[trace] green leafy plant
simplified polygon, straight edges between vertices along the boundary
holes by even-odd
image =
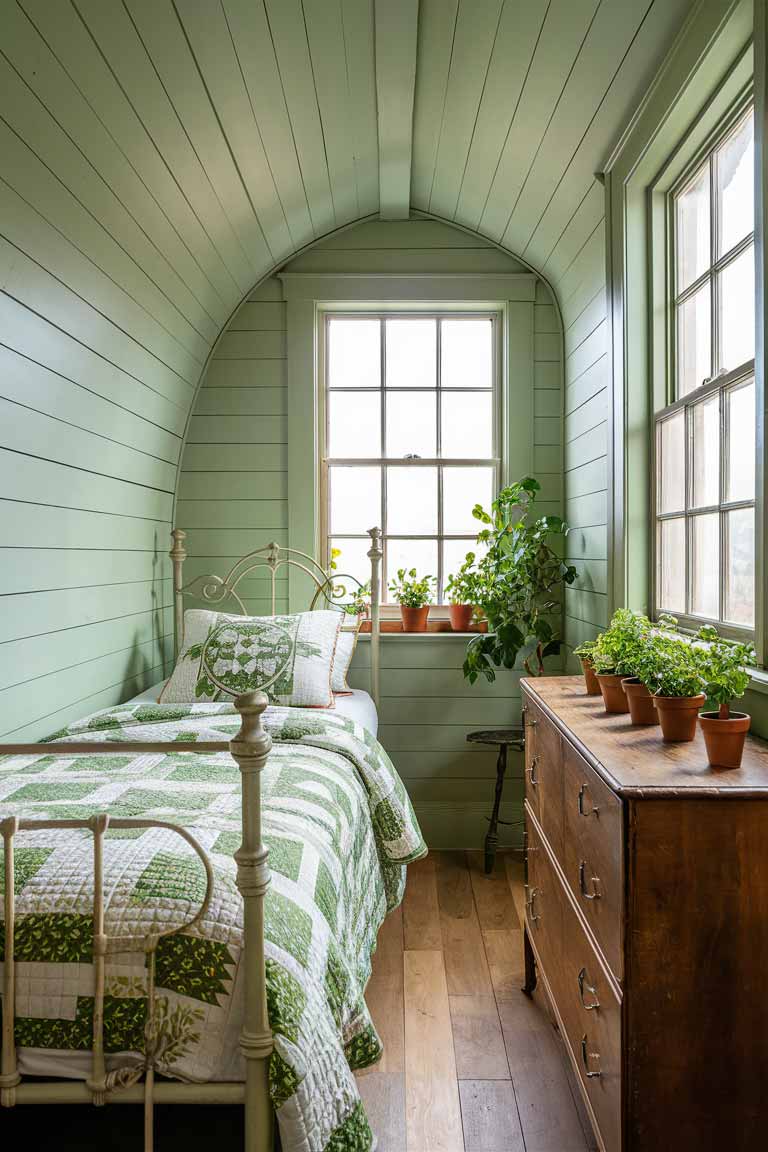
[[[408,570],[402,568],[397,570],[397,578],[389,582],[389,589],[397,603],[404,607],[418,608],[431,604],[435,589],[435,577],[428,575],[423,577],[419,577],[415,568]]]
[[[446,593],[450,602],[457,605],[476,605],[482,594],[482,584],[479,572],[475,566],[476,556],[474,552],[469,552],[457,572],[449,575],[446,584]]]
[[[592,640],[584,641],[573,650],[574,654],[577,658],[586,660],[592,662],[594,658],[594,654],[598,644],[598,638]]]
[[[709,700],[718,706],[718,713],[721,720],[730,718],[730,701],[742,697],[749,685],[750,679],[748,667],[756,662],[756,653],[753,644],[732,642],[720,636],[713,626],[703,626],[697,634],[697,639],[705,643],[707,648],[700,650],[706,684],[704,690]]]
[[[650,642],[652,625],[647,617],[627,609],[619,609],[614,613],[608,629],[596,639],[591,656],[592,663],[598,673],[609,673],[629,677],[640,675],[639,667]]]
[[[477,605],[488,619],[488,632],[474,636],[467,646],[463,668],[465,677],[473,684],[481,674],[492,683],[498,667],[513,668],[520,652],[528,648],[522,664],[530,675],[542,674],[546,656],[558,653],[562,642],[556,631],[555,616],[560,610],[560,593],[563,585],[572,583],[576,577],[576,568],[564,563],[551,546],[550,540],[567,535],[567,524],[558,516],[535,516],[534,504],[541,485],[534,479],[528,477],[499,491],[488,512],[477,504],[472,513],[484,526],[476,539],[488,549],[478,562]],[[529,662],[535,658],[535,669]]]
[[[706,688],[706,651],[700,646],[668,630],[663,631],[655,630],[651,638],[639,672],[650,691],[657,696],[682,698],[700,695]]]
[[[361,585],[356,583],[347,601],[343,606],[343,610],[346,614],[359,617],[366,616],[370,607],[371,589],[371,581],[369,580]],[[347,594],[346,585],[344,588],[344,594]]]

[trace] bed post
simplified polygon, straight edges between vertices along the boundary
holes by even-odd
[[[16,1100],[15,1088],[21,1081],[17,1066],[14,1027],[16,1006],[15,989],[14,925],[15,921],[14,850],[14,838],[18,828],[17,817],[7,817],[0,825],[3,843],[4,873],[4,897],[5,953],[3,989],[2,1054],[0,1061],[0,1107],[12,1107]]]
[[[176,528],[171,531],[173,544],[169,554],[173,564],[174,624],[174,658],[178,658],[182,643],[184,610],[183,605],[183,564],[187,555],[184,543],[186,536],[185,531]]]
[[[381,529],[376,527],[369,530],[368,534],[371,539],[371,547],[367,554],[371,562],[371,693],[377,710],[380,706],[380,572],[382,556],[381,537]]]
[[[235,854],[237,866],[237,886],[243,898],[245,974],[243,1026],[239,1046],[246,1061],[245,1107],[245,1152],[273,1152],[273,1112],[269,1092],[269,1065],[273,1044],[267,1009],[265,943],[265,899],[270,880],[268,853],[262,834],[261,777],[272,743],[262,724],[262,715],[268,703],[267,694],[258,691],[237,696],[234,704],[241,716],[241,728],[230,744],[231,753],[240,768],[242,785],[242,844]]]

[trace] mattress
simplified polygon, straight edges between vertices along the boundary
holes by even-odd
[[[375,737],[378,732],[378,719],[376,707],[372,698],[367,692],[360,690],[354,690],[349,694],[337,694],[335,698],[335,707],[332,711],[339,715],[351,719],[365,728]],[[160,682],[126,702],[130,704],[137,703],[153,703],[157,701],[165,682]]]

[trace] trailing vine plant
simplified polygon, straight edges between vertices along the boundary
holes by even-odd
[[[513,668],[520,652],[527,649],[522,664],[529,675],[543,674],[545,657],[559,653],[562,642],[557,630],[556,617],[561,608],[560,595],[563,586],[573,583],[577,574],[575,567],[564,563],[550,544],[568,533],[567,525],[559,516],[535,516],[535,501],[541,485],[534,479],[527,477],[499,491],[488,512],[479,504],[473,508],[473,516],[484,525],[476,540],[487,549],[477,561],[477,603],[488,621],[488,632],[478,634],[469,641],[463,667],[465,677],[473,684],[481,674],[492,683],[498,667]]]

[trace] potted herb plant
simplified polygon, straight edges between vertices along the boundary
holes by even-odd
[[[614,713],[629,713],[631,698],[635,707],[632,723],[655,723],[655,717],[650,718],[648,714],[650,703],[644,706],[644,695],[650,697],[647,691],[637,693],[637,699],[635,704],[635,683],[631,684],[629,695],[624,688],[625,681],[636,678],[638,661],[650,635],[651,625],[647,617],[626,609],[619,609],[614,613],[608,629],[598,637],[592,658],[606,711]],[[644,689],[642,682],[636,681],[640,688]]]
[[[650,688],[654,690],[653,700],[658,712],[664,742],[684,742],[694,740],[697,715],[706,698],[705,651],[702,647],[668,631],[654,632],[650,640],[647,667]]]
[[[475,606],[480,596],[480,586],[479,575],[475,567],[475,553],[469,552],[457,572],[449,575],[446,584],[446,591],[449,601],[449,613],[452,630],[458,632],[468,631],[475,610]]]
[[[595,672],[593,657],[598,641],[597,639],[584,642],[574,649],[574,654],[580,661],[585,681],[587,695],[597,696],[601,695],[600,685]]]
[[[708,645],[703,657],[705,669],[707,699],[718,706],[717,710],[700,713],[699,720],[704,738],[710,767],[738,768],[741,762],[746,735],[752,719],[747,713],[730,711],[731,700],[742,697],[749,684],[748,666],[757,660],[754,645],[731,642],[720,636],[714,627],[706,626],[699,630],[698,638]]]
[[[485,525],[476,539],[488,549],[478,562],[478,608],[488,621],[488,632],[478,634],[468,642],[463,668],[465,677],[473,684],[481,674],[491,683],[498,667],[513,668],[520,652],[527,648],[522,664],[529,676],[543,674],[545,657],[559,653],[561,644],[557,629],[563,585],[572,584],[577,575],[575,567],[565,563],[551,546],[550,540],[567,535],[567,524],[558,516],[535,516],[534,504],[541,485],[533,478],[527,477],[499,491],[488,512],[478,504],[473,509],[473,516]]]
[[[403,632],[426,632],[430,603],[434,592],[435,580],[432,576],[419,577],[415,568],[408,570],[402,568],[397,571],[396,579],[390,581],[389,588],[400,607]]]

